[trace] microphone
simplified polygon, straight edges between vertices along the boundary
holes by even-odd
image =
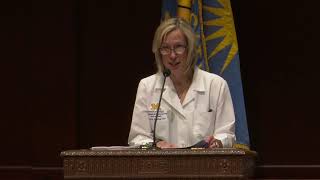
[[[164,69],[163,74],[164,78],[161,90],[159,101],[157,109],[155,118],[154,122],[153,135],[153,142],[152,147],[155,149],[157,149],[156,142],[156,127],[158,116],[159,111],[162,98],[162,96],[164,89],[165,82],[167,77],[170,76],[171,72],[169,69]]]

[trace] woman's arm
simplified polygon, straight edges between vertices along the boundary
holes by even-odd
[[[218,140],[218,144],[222,145],[224,147],[232,147],[235,141],[235,117],[232,100],[228,86],[226,81],[224,80],[223,80],[220,86],[219,96],[217,100],[217,106],[215,126],[214,133],[213,135],[215,139],[222,141],[220,143]],[[212,87],[211,90],[213,89]]]
[[[129,145],[143,145],[148,143],[153,142],[152,137],[152,135],[150,125],[147,111],[148,109],[147,101],[149,92],[148,94],[147,88],[142,79],[139,84],[137,92],[136,97],[133,113],[131,127],[128,140]]]

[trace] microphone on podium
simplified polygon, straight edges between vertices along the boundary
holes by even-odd
[[[153,142],[152,147],[153,149],[157,149],[156,142],[156,127],[158,116],[159,111],[162,98],[162,96],[164,89],[165,82],[167,77],[170,76],[171,72],[169,69],[164,69],[163,74],[164,78],[161,90],[159,101],[157,109],[155,118],[154,122],[153,135]]]

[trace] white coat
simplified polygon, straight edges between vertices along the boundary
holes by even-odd
[[[235,118],[231,96],[226,81],[217,75],[195,68],[193,79],[185,98],[182,104],[181,104],[171,79],[167,78],[165,85],[159,112],[156,129],[156,139],[160,139],[176,145],[179,147],[187,147],[193,145],[201,140],[206,136],[212,135],[217,139],[221,140],[223,147],[232,147],[235,140]],[[158,73],[141,80],[138,87],[135,104],[133,112],[132,122],[128,140],[130,145],[140,145],[153,142],[153,125],[164,76]]]

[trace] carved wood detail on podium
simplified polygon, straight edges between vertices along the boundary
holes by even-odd
[[[177,149],[173,150],[111,150],[101,151],[83,150],[65,151],[60,154],[63,158],[64,172],[65,179],[89,179],[100,178],[104,179],[111,178],[142,178],[146,179],[151,178],[156,178],[171,179],[176,178],[180,179],[187,178],[197,179],[206,178],[229,178],[246,179],[251,175],[255,164],[255,152],[235,149],[220,149],[184,150]]]

